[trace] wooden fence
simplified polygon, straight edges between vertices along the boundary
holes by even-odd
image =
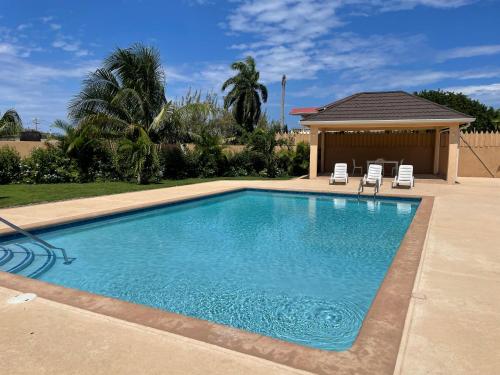
[[[427,174],[432,173],[433,166],[434,132],[404,133],[371,133],[367,132],[365,133],[326,133],[320,138],[320,157],[324,156],[324,172],[330,172],[333,168],[334,163],[339,162],[347,162],[349,167],[352,168],[354,161],[365,170],[367,161],[382,158],[388,160],[394,160],[399,162],[403,160],[414,165],[415,173],[422,174]],[[385,172],[391,174],[390,169]],[[321,150],[322,146],[325,150]]]
[[[461,133],[459,153],[459,176],[468,177],[500,177],[500,132],[473,132],[469,133]]]

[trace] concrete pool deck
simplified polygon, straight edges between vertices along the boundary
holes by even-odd
[[[391,190],[389,180],[383,185],[382,194],[435,196],[435,201],[427,240],[408,315],[395,373],[411,374],[446,373],[463,374],[478,373],[485,374],[494,373],[500,366],[500,359],[497,353],[500,340],[500,265],[498,241],[494,229],[500,227],[500,180],[482,179],[461,179],[461,183],[452,186],[434,181],[418,181],[414,190]],[[107,317],[40,298],[22,305],[6,305],[6,298],[17,293],[2,287],[0,291],[0,311],[2,318],[0,352],[2,367],[9,373],[26,373],[36,368],[38,372],[55,373],[229,373],[305,373],[297,370],[268,361],[169,333]],[[356,192],[358,179],[352,179],[348,186],[328,186],[325,178],[314,180],[265,181],[221,181],[185,186],[0,210],[0,215],[24,227],[45,225],[147,204],[153,205],[165,201],[245,187],[347,192]]]

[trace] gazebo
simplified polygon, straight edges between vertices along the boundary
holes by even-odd
[[[430,173],[443,176],[450,183],[454,183],[457,178],[459,152],[460,128],[468,126],[475,118],[403,91],[391,91],[389,92],[366,92],[358,93],[319,108],[297,108],[292,110],[291,115],[301,115],[300,124],[310,129],[310,157],[309,178],[316,178],[318,174],[331,171],[334,162],[350,162],[357,158],[362,166],[368,160],[389,154],[394,159],[405,159],[405,163],[414,164],[417,173]]]

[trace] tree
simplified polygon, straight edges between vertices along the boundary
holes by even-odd
[[[0,116],[0,136],[5,136],[16,135],[22,131],[23,127],[21,119],[17,111],[13,109],[8,109],[4,114]]]
[[[273,121],[267,126],[260,126],[250,135],[247,147],[252,151],[257,153],[262,157],[266,171],[267,177],[276,177],[277,172],[276,157],[276,148],[279,146],[290,146],[285,138],[278,138],[277,135],[281,129],[281,124]]]
[[[229,88],[230,90],[224,99],[224,108],[232,110],[233,115],[237,123],[248,132],[252,132],[260,117],[261,113],[261,104],[267,102],[268,93],[267,89],[263,84],[259,83],[260,74],[256,69],[255,60],[251,57],[247,57],[245,61],[234,62],[231,66],[232,70],[238,71],[236,75],[226,80],[222,86],[222,92]]]
[[[167,101],[165,95],[165,77],[159,53],[156,49],[138,43],[126,49],[117,48],[104,62],[103,67],[90,74],[83,84],[82,90],[71,102],[69,108],[70,118],[81,128],[91,128],[103,138],[115,140],[118,144],[118,152],[121,153],[126,162],[131,163],[131,170],[138,183],[146,183],[152,179],[158,170],[158,143],[169,138],[176,125],[172,122],[173,104]]]
[[[496,130],[500,129],[499,119],[500,117],[500,110],[489,107],[477,100],[474,100],[461,93],[452,92],[440,90],[423,90],[414,94],[418,96],[448,107],[476,118],[469,128],[470,130],[487,131]]]
[[[201,128],[199,133],[191,135],[196,148],[194,150],[196,155],[200,174],[203,177],[211,177],[219,175],[223,172],[225,161],[225,157],[222,151],[221,139],[217,131],[214,126],[205,126]]]
[[[84,182],[92,181],[98,178],[110,177],[113,173],[113,163],[110,149],[104,143],[99,137],[99,133],[91,133],[95,129],[91,127],[78,127],[61,120],[56,120],[51,126],[63,132],[63,135],[57,135],[58,143],[59,148],[68,156],[75,160],[79,170],[80,180]]]

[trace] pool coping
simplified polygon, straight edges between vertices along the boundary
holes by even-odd
[[[32,292],[43,298],[82,309],[180,335],[314,373],[323,374],[337,373],[342,374],[392,374],[395,366],[413,286],[426,236],[433,206],[434,198],[427,196],[418,197],[411,196],[384,195],[383,198],[421,199],[420,204],[383,281],[362,324],[358,337],[350,349],[342,352],[328,351],[306,347],[266,336],[174,313],[61,286],[0,271],[0,286],[23,292]],[[63,223],[71,223],[160,206],[179,203],[244,190],[245,188],[221,189],[215,193],[197,194],[184,198],[127,207],[57,222],[58,219],[36,225],[31,225],[30,229],[42,229]],[[276,189],[251,189],[249,190],[282,191],[297,193],[314,193],[345,197],[353,195],[328,192],[320,190]]]

